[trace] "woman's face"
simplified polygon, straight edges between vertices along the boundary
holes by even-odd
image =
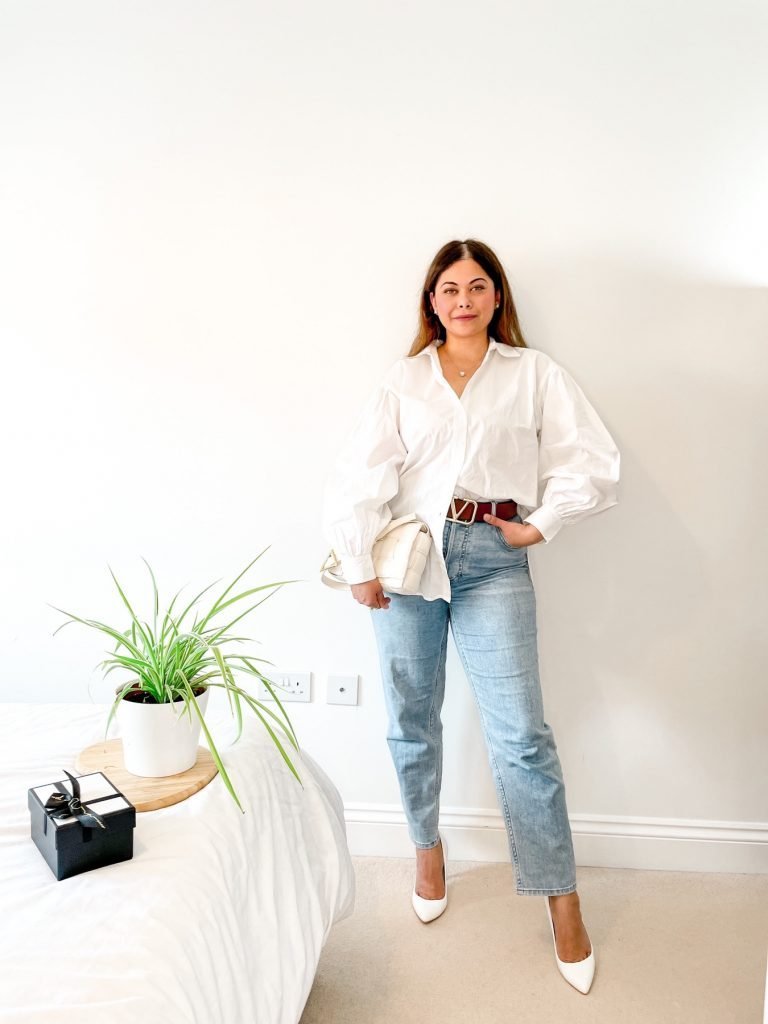
[[[492,280],[474,259],[463,259],[457,261],[443,271],[436,282],[435,291],[430,293],[430,301],[447,333],[460,337],[467,337],[479,334],[487,335],[487,330],[500,298],[500,291],[494,290]]]

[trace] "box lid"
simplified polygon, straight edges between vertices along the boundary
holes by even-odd
[[[86,811],[91,809],[103,819],[109,831],[118,832],[135,827],[135,808],[102,772],[96,772],[76,778],[80,794],[80,801]],[[58,846],[58,838],[73,829],[80,830],[83,826],[76,815],[54,816],[46,811],[45,804],[49,797],[58,792],[72,797],[73,786],[69,779],[29,789],[30,809],[38,803],[42,812],[48,814],[49,820],[56,829],[56,842]]]

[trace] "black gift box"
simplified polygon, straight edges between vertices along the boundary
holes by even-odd
[[[130,859],[133,855],[133,831],[136,819],[135,808],[102,772],[97,772],[76,778],[65,771],[66,780],[29,789],[28,804],[31,816],[31,836],[56,878],[61,880],[89,870]]]

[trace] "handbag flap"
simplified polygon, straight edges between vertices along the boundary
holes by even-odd
[[[377,539],[378,540],[385,536],[394,529],[404,524],[412,522],[419,523],[421,528],[428,530],[427,526],[414,512],[391,520],[387,526],[378,534]]]
[[[414,512],[391,520],[376,537],[376,544],[394,530],[403,526],[413,524],[412,529],[407,531],[408,535],[414,539],[421,532],[429,534],[429,527]],[[332,548],[320,569],[322,582],[334,587],[348,587],[341,573],[341,559]],[[332,572],[336,569],[337,573]]]

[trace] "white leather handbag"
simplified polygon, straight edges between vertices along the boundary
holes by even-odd
[[[428,526],[413,513],[390,521],[377,537],[372,550],[375,576],[379,579],[383,590],[399,594],[416,594],[431,546],[431,534]],[[350,589],[350,585],[343,577],[340,560],[332,549],[321,568],[321,581],[334,589]]]

